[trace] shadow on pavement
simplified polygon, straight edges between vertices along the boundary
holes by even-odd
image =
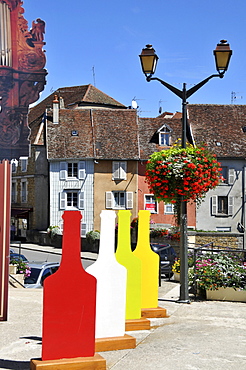
[[[20,361],[6,360],[0,359],[0,369],[18,370],[30,370],[30,361]]]

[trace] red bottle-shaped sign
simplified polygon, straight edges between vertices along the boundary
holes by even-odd
[[[81,238],[80,237],[80,225],[82,216],[79,211],[65,211],[63,215],[64,224],[63,233],[62,255],[61,264],[57,272],[46,279],[44,283],[43,320],[42,360],[49,360],[65,358],[88,357],[94,356],[95,346],[95,321],[96,299],[96,279],[84,270],[81,262],[80,253]]]

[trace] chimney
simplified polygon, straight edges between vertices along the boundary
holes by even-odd
[[[54,96],[53,105],[53,124],[58,124],[59,122],[59,103],[58,96],[56,95]]]

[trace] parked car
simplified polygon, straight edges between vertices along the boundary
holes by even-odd
[[[160,255],[160,274],[165,276],[170,279],[173,276],[172,267],[174,263],[177,256],[177,255],[173,247],[168,244],[159,244],[151,243],[151,247],[153,251]]]
[[[51,275],[57,271],[60,265],[60,263],[56,262],[51,263],[47,262],[33,262],[29,263],[29,265],[30,270],[31,268],[31,272],[30,276],[25,278],[24,283],[25,288],[42,288],[43,286],[44,279]]]
[[[26,262],[28,262],[28,260],[24,255],[11,251],[10,252],[10,262],[11,264],[12,260],[18,261],[20,260]]]

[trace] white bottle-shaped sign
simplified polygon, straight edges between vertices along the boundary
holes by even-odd
[[[103,210],[100,215],[101,219],[101,229],[100,236],[99,253],[97,261],[85,270],[96,278],[97,282],[96,313],[96,338],[114,337],[119,336],[124,336],[125,332],[125,321],[126,299],[126,284],[127,272],[126,268],[117,262],[115,256],[115,219],[116,215],[114,211],[107,210]]]

